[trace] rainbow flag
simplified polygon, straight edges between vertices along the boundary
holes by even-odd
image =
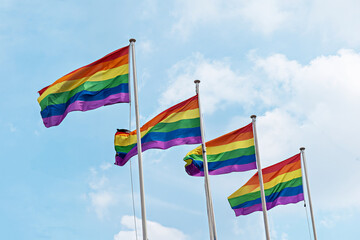
[[[200,121],[199,114],[198,96],[196,94],[195,96],[176,105],[164,111],[142,126],[140,130],[141,134],[142,150],[143,151],[150,149],[167,149],[174,146],[188,144],[196,144],[201,143]],[[115,164],[122,166],[133,156],[137,154],[137,140],[136,131],[128,132],[119,129],[115,136],[115,141],[114,139],[116,154],[116,159]]]
[[[129,69],[128,65],[129,59],[129,46],[117,50],[94,62],[71,72],[57,80],[52,84],[39,91],[40,95],[38,99],[41,109],[41,115],[45,126],[50,127],[59,125],[70,111],[85,111],[95,109],[102,106],[125,102],[129,103],[129,89],[128,85],[129,79]]]
[[[238,172],[256,169],[256,162],[254,141],[252,123],[242,128],[236,130],[212,140],[206,143],[207,154],[209,174],[214,175],[224,174],[232,172]],[[185,163],[186,161],[185,169],[188,174],[192,176],[204,176],[202,149],[202,145],[189,152],[184,158]]]
[[[300,153],[288,159],[263,169],[262,171],[263,175],[264,186],[267,210],[269,210],[278,205],[285,205],[291,203],[295,203],[304,200],[303,191],[301,165]],[[249,214],[256,211],[262,211],[261,198],[258,174],[257,172],[248,182],[227,198],[236,216]]]

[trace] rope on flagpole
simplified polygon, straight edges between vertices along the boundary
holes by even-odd
[[[136,213],[134,195],[134,191],[133,176],[132,165],[132,161],[131,158],[129,162],[130,170],[130,177],[131,189],[132,199],[133,217],[134,221],[135,233],[136,240],[138,240],[138,236],[136,220]],[[131,108],[131,100],[130,87],[131,83],[130,81],[128,82],[129,90],[129,129],[131,132],[131,113],[132,115]],[[130,63],[129,65],[129,78],[130,80]],[[129,57],[130,59],[130,55],[129,53]]]
[[[308,213],[307,210],[307,205],[305,201],[305,198],[304,200],[304,208],[306,215],[307,223],[308,227],[308,231],[310,239],[311,240],[312,239],[311,234],[310,226]]]

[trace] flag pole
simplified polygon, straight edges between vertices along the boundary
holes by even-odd
[[[304,170],[306,182],[307,191],[308,195],[308,199],[310,208],[310,212],[311,216],[313,230],[314,240],[317,240],[317,236],[316,231],[314,217],[313,213],[311,197],[310,193],[310,189],[309,184],[307,171],[305,155],[305,147],[301,147],[300,149],[301,155],[302,153],[302,158],[303,162]]]
[[[147,240],[146,214],[145,203],[144,184],[143,179],[142,158],[141,132],[140,131],[139,111],[138,100],[137,78],[136,72],[135,55],[135,49],[134,44],[136,40],[132,38],[128,41],[130,42],[131,50],[133,71],[134,89],[134,97],[136,120],[137,142],[138,157],[139,173],[140,194],[141,198],[141,208],[142,222],[142,226],[143,240]]]
[[[251,117],[252,121],[254,136],[255,150],[257,167],[259,180],[260,186],[261,199],[263,214],[264,223],[265,227],[266,239],[269,240],[270,240],[269,228],[268,223],[267,211],[265,195],[264,188],[262,170],[260,160],[258,143],[257,139],[256,122],[256,115],[252,115]]]
[[[198,96],[199,113],[200,121],[201,136],[202,142],[203,167],[204,169],[204,181],[206,197],[207,207],[208,219],[210,236],[210,240],[215,240],[217,239],[216,228],[215,220],[212,201],[211,197],[211,193],[210,189],[208,171],[208,165],[206,151],[206,147],[204,133],[203,123],[201,111],[201,107],[199,93],[199,86],[200,80],[195,80],[194,82],[196,85],[196,93]]]

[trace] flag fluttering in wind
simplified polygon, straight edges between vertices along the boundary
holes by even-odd
[[[302,180],[301,163],[300,153],[288,159],[266,168],[262,169],[266,201],[267,211],[278,205],[285,205],[291,203],[295,203],[304,200]],[[249,181],[234,193],[227,198],[236,216],[249,214],[256,211],[262,211],[262,209],[258,173],[256,173]]]
[[[38,99],[41,109],[41,116],[46,127],[56,126],[60,124],[69,112],[74,111],[85,111],[95,109],[107,105],[118,103],[129,103],[129,68],[128,64],[129,60],[129,46],[117,50],[94,62],[71,72],[57,80],[52,84],[39,91],[40,95]]]
[[[150,149],[167,149],[174,146],[189,144],[196,144],[201,143],[201,137],[198,100],[198,95],[197,95],[180,103],[164,111],[142,126],[140,130],[141,134],[142,150],[143,151]],[[114,144],[115,142],[116,159],[115,164],[118,165],[123,166],[132,156],[137,155],[137,142],[136,131],[128,132],[120,130],[115,134]]]
[[[252,122],[246,126],[207,142],[206,145],[209,174],[214,175],[224,174],[232,172],[236,172],[247,171],[252,169],[256,169],[256,162],[253,131]],[[186,161],[185,169],[188,174],[192,176],[204,176],[203,160],[202,151],[202,145],[189,152],[184,158],[185,163]]]

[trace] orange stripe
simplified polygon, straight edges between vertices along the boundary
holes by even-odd
[[[164,120],[170,115],[174,113],[178,113],[198,108],[198,99],[196,94],[195,96],[191,98],[179,103],[164,111],[159,114],[152,119],[150,120],[141,127],[140,130],[142,132],[154,126],[160,122]],[[135,130],[130,133],[130,135],[134,135],[136,134],[136,130]]]
[[[185,105],[178,108],[173,109],[170,111],[167,110],[161,113],[155,117],[151,120],[144,124],[142,128],[141,127],[141,131],[145,130],[155,125],[165,119],[170,115],[177,112],[182,112],[198,108],[198,103],[197,99],[193,101],[192,101]]]
[[[246,126],[239,129],[233,131],[225,135],[221,136],[206,143],[206,146],[210,147],[219,146],[227,144],[238,141],[247,140],[253,138],[252,122]]]
[[[296,161],[298,162],[291,163],[285,166],[281,169],[277,171],[272,172],[263,174],[263,179],[264,183],[271,181],[275,177],[285,173],[291,172],[301,168],[301,163],[300,161]]]
[[[111,61],[99,63],[99,64],[93,66],[85,67],[80,68],[60,78],[48,87],[53,86],[59,83],[66,81],[74,80],[93,75],[94,74],[99,71],[111,69],[128,63],[128,55],[125,55]]]
[[[301,163],[300,161],[296,161],[296,162],[291,163],[276,171],[267,173],[264,174],[264,170],[266,169],[263,169],[263,181],[265,183],[271,180],[275,177],[288,172],[291,172],[300,168],[301,168]],[[257,172],[245,185],[254,185],[258,186],[259,185],[258,174]]]
[[[247,140],[253,138],[253,134],[252,132],[248,132],[246,133],[237,134],[233,134],[231,135],[227,134],[215,139],[208,142],[206,144],[207,147],[213,147],[220,146],[228,144],[239,141]]]

